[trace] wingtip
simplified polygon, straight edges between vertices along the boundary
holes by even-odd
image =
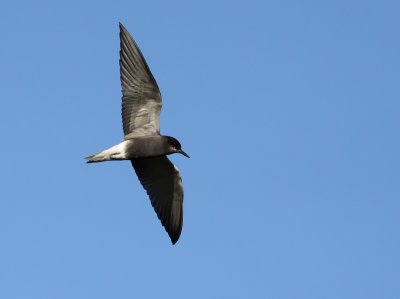
[[[127,31],[127,30],[124,25],[120,22],[119,21],[119,26],[120,32],[122,32]]]
[[[170,236],[171,241],[172,245],[175,245],[179,239],[179,236],[178,238],[174,238]]]
[[[181,233],[181,229],[179,232],[171,232],[167,231],[168,234],[170,238],[172,244],[175,245],[178,241],[180,237]]]

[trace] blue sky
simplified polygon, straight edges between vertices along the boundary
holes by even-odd
[[[0,179],[0,299],[161,298],[400,298],[400,192],[399,89],[400,67],[400,4],[396,1],[66,1],[4,1],[0,2],[0,75],[1,87],[0,132],[2,137]],[[185,189],[184,232],[176,246],[171,245],[129,163],[119,162],[86,165],[84,156],[118,143],[122,138],[118,57],[119,46],[118,21],[123,23],[137,41],[161,89],[164,104],[161,116],[161,132],[178,138],[191,159],[180,156],[170,157],[181,171]]]

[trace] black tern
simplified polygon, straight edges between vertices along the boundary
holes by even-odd
[[[124,139],[121,143],[96,154],[86,157],[87,163],[91,163],[118,160],[130,160],[142,186],[146,190],[157,215],[168,234],[173,244],[177,242],[181,234],[183,221],[183,186],[179,171],[175,165],[170,162],[166,155],[178,153],[190,158],[181,148],[181,144],[176,138],[160,135],[159,120],[162,103],[162,98],[158,85],[151,72],[140,50],[130,34],[121,23],[119,23],[120,33],[120,77],[122,89],[122,119],[124,135]]]

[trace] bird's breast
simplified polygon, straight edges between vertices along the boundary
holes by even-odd
[[[165,155],[166,153],[165,147],[159,135],[154,137],[139,137],[127,140],[126,147],[126,155],[128,159],[141,158],[160,156]]]

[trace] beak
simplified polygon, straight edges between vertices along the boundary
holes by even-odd
[[[179,153],[187,157],[188,158],[189,158],[191,157],[182,150],[180,150]]]

